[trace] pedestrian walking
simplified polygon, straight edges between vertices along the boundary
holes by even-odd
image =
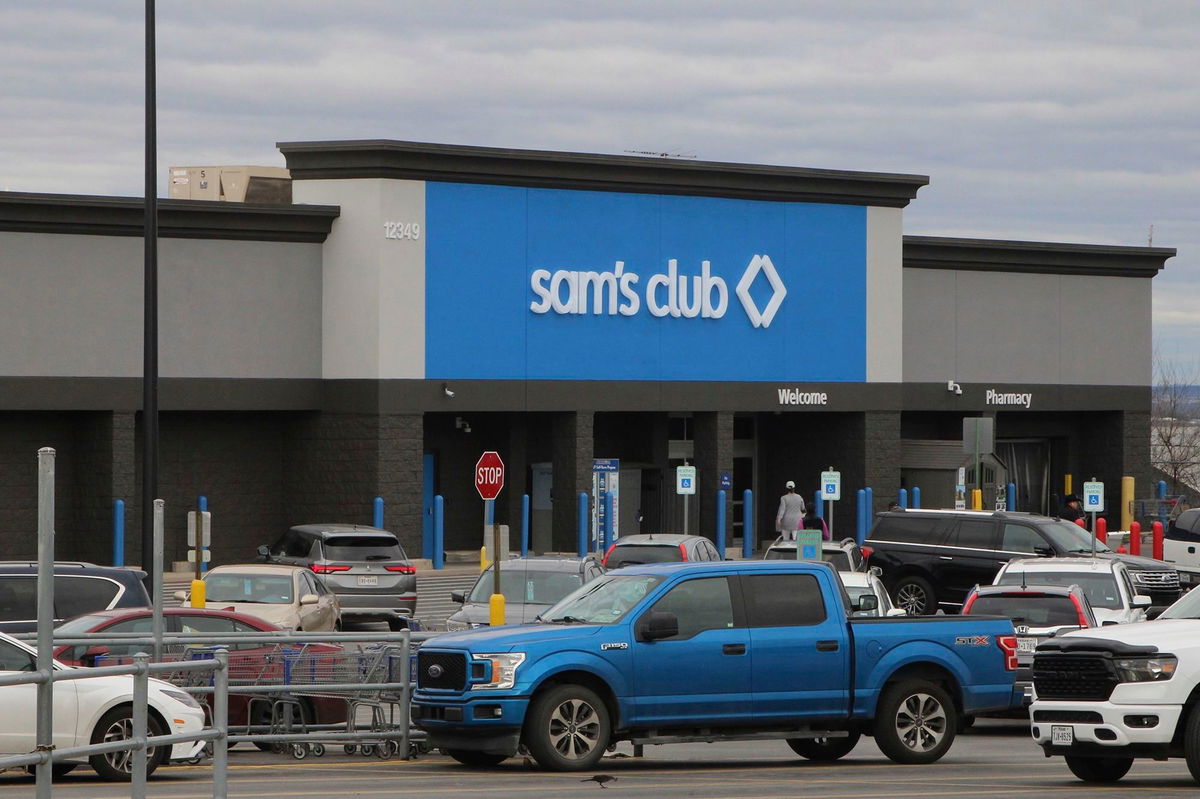
[[[803,518],[803,525],[804,529],[821,530],[823,540],[831,540],[831,533],[824,519],[817,515],[814,508],[808,508]]]
[[[795,492],[795,482],[790,480],[785,485],[786,491],[781,497],[776,519],[776,531],[780,536],[782,540],[795,540],[795,531],[801,528],[802,523],[806,508],[803,498]]]
[[[1081,500],[1076,494],[1069,494],[1065,499],[1063,508],[1060,513],[1060,518],[1064,520],[1073,522],[1086,517],[1081,508]]]

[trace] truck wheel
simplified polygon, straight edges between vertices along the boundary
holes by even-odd
[[[908,615],[913,616],[927,615],[933,612],[935,604],[935,597],[932,585],[922,577],[915,575],[901,577],[892,590],[894,605],[907,611]]]
[[[498,765],[508,758],[504,755],[498,754],[493,754],[470,750],[452,749],[445,749],[446,754],[461,764],[474,767],[490,767]]]
[[[1118,781],[1131,769],[1133,758],[1107,757],[1091,758],[1083,757],[1065,756],[1066,765],[1075,776],[1084,782],[1093,783],[1112,783]]]
[[[939,760],[950,747],[955,737],[958,723],[958,712],[946,691],[934,683],[919,679],[908,679],[892,685],[885,690],[878,704],[874,726],[874,737],[881,751],[894,762],[905,764],[927,764]]]
[[[571,684],[553,686],[535,697],[528,713],[523,734],[524,743],[540,766],[550,771],[567,771],[588,769],[600,761],[609,743],[611,729],[609,715],[606,705],[594,692],[582,686]]]
[[[1200,782],[1200,704],[1192,707],[1186,723],[1184,739],[1184,750],[1186,762],[1194,781]]]
[[[857,744],[861,736],[856,732],[852,732],[846,737],[820,738],[807,738],[787,739],[788,746],[797,754],[809,760],[817,762],[832,762],[838,760],[851,752]]]

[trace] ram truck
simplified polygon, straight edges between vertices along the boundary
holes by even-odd
[[[1010,619],[997,617],[857,618],[850,614],[873,609],[878,598],[867,594],[852,605],[834,570],[827,563],[776,560],[639,565],[615,570],[578,589],[541,615],[541,624],[486,628],[434,637],[419,648],[412,710],[414,723],[428,734],[430,744],[468,766],[496,765],[521,751],[548,771],[589,769],[618,741],[645,744],[756,739],[782,739],[802,758],[832,762],[850,752],[863,734],[872,735],[886,756],[899,763],[929,763],[940,759],[952,745],[962,716],[1022,706],[1023,696],[1014,690],[1017,645]]]
[[[1200,619],[1162,619],[1154,621],[1072,632],[1037,647],[1033,663],[1032,736],[1048,756],[1063,756],[1070,771],[1083,782],[1114,783],[1127,774],[1136,758],[1166,759],[1183,756],[1193,779],[1200,783]]]

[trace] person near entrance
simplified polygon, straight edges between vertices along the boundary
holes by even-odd
[[[795,492],[795,482],[790,480],[785,484],[786,492],[781,497],[776,519],[776,530],[783,540],[795,540],[795,531],[801,528],[806,509],[803,498]]]
[[[1064,520],[1073,522],[1086,517],[1081,507],[1081,500],[1076,494],[1069,494],[1065,499],[1063,508],[1060,513],[1060,518]]]
[[[803,518],[803,525],[804,529],[821,530],[823,540],[831,540],[831,533],[823,517],[817,515],[815,509],[811,507],[807,509]]]

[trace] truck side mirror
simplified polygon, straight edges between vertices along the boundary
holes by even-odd
[[[648,642],[677,636],[679,632],[678,619],[675,613],[664,611],[652,611],[651,611],[638,620],[636,636],[638,641]]]
[[[461,590],[455,590],[450,592],[450,597],[453,602],[460,604],[465,604],[465,591]]]
[[[862,594],[852,608],[857,612],[868,612],[877,610],[879,606],[879,600],[877,596],[873,594]]]
[[[1132,597],[1131,604],[1132,608],[1148,608],[1153,604],[1152,597],[1139,594]]]

